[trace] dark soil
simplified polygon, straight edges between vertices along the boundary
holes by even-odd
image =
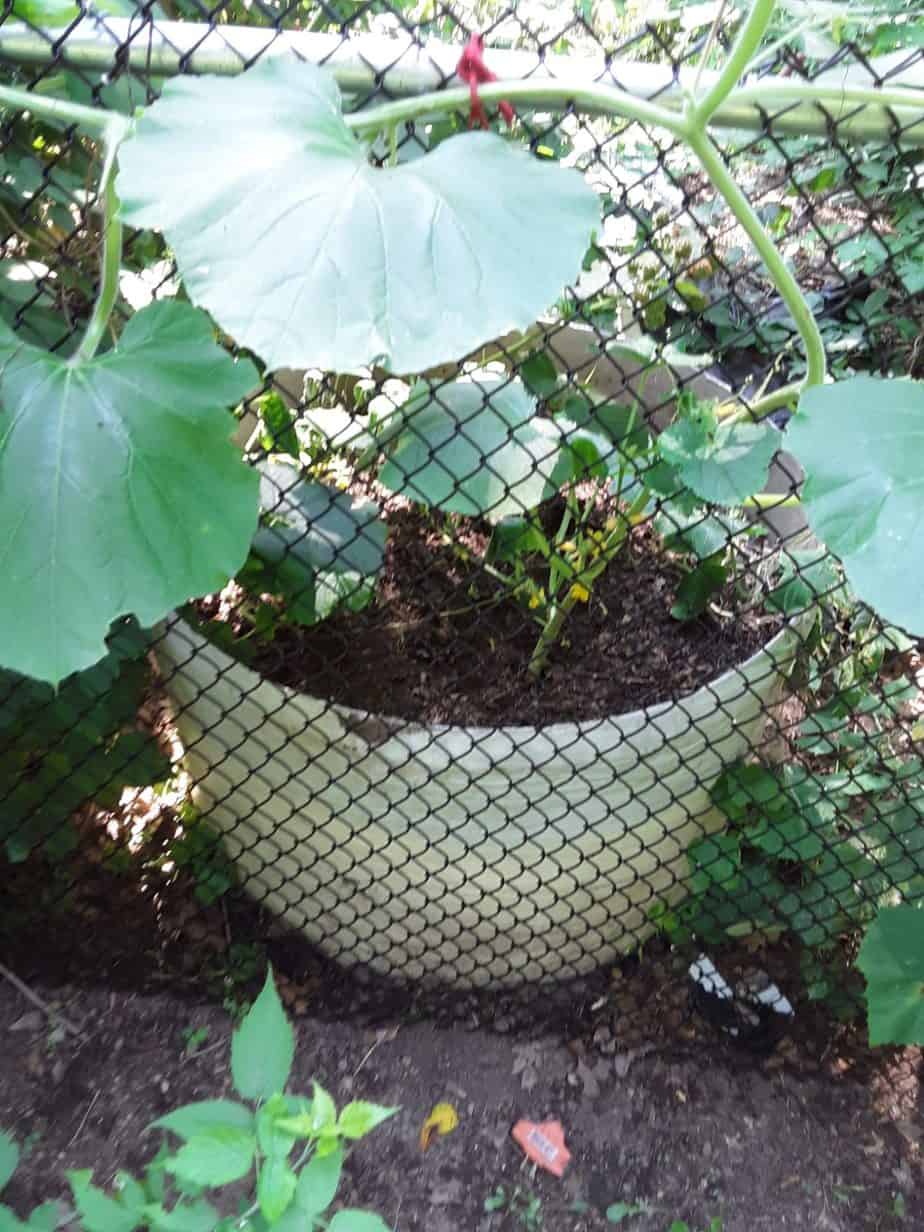
[[[194,869],[179,862],[177,818],[163,807],[140,849],[129,851],[125,838],[133,819],[122,817],[123,835],[114,828],[115,815],[87,809],[79,820],[80,843],[70,856],[49,867],[38,856],[6,869],[0,917],[0,963],[31,987],[71,985],[133,996],[170,988],[175,996],[222,1003],[256,995],[267,960],[272,964],[284,999],[294,1014],[377,1027],[394,1021],[466,1026],[524,1038],[553,1034],[584,1055],[612,1057],[639,1049],[709,1048],[726,1039],[718,1025],[692,1010],[688,966],[699,952],[692,943],[675,947],[659,936],[648,940],[640,951],[579,980],[506,991],[454,991],[385,978],[358,967],[347,969],[320,955],[299,932],[287,928],[242,892],[231,890],[215,903],[198,898]],[[795,1019],[762,1050],[768,1063],[812,1075],[830,1068],[866,1076],[871,1063],[863,1023],[862,987],[843,963],[843,1001],[858,1011],[851,1022],[839,1023],[822,1003],[807,1000],[799,945],[784,939],[730,942],[709,952],[732,987],[760,967],[796,1007]]]
[[[401,1115],[352,1153],[343,1201],[376,1209],[400,1232],[605,1232],[607,1205],[644,1200],[653,1208],[625,1223],[630,1232],[664,1232],[677,1217],[699,1232],[720,1215],[726,1231],[899,1232],[921,1225],[920,1053],[913,1049],[869,1053],[860,1027],[840,1028],[802,997],[797,951],[782,943],[754,952],[742,943],[712,955],[729,981],[759,963],[797,1006],[791,1030],[770,1052],[734,1047],[709,1021],[690,1011],[688,956],[652,939],[640,954],[577,986],[535,990],[521,999],[483,994],[437,995],[340,971],[236,893],[210,906],[195,900],[188,871],[169,867],[171,814],[165,808],[145,845],[134,853],[114,831],[114,816],[87,810],[78,823],[82,842],[51,880],[37,857],[6,871],[0,935],[0,1121],[31,1147],[5,1198],[20,1210],[65,1192],[64,1167],[94,1167],[96,1181],[108,1184],[117,1168],[138,1169],[156,1147],[141,1131],[152,1119],[183,1102],[228,1094],[228,1013],[256,994],[268,958],[300,1038],[293,1089],[306,1090],[315,1076],[339,1098],[366,1097],[402,1105]],[[561,1119],[574,1158],[562,1181],[524,1169],[509,1130],[522,1117]],[[434,1102],[450,1100],[462,1116],[459,1129],[423,1154],[418,1145],[419,1128]],[[76,1037],[24,997],[9,971],[78,1030]],[[517,1210],[484,1211],[484,1201],[500,1187],[520,1191]],[[197,1055],[186,1055],[189,1031],[208,1029]],[[522,1214],[538,1198],[544,1222],[528,1226]],[[905,1202],[904,1222],[892,1215],[896,1194]]]
[[[311,628],[281,626],[271,642],[261,640],[249,663],[262,675],[317,697],[366,710],[417,721],[474,724],[532,724],[595,719],[630,711],[687,694],[753,655],[778,629],[781,622],[742,603],[730,584],[716,596],[715,604],[701,617],[683,624],[670,615],[684,571],[679,559],[659,550],[656,537],[646,526],[635,529],[622,553],[597,582],[589,603],[575,605],[543,676],[535,682],[526,671],[539,628],[516,601],[498,601],[498,585],[474,562],[488,545],[485,530],[474,524],[451,542],[419,513],[401,505],[388,511],[389,539],[375,602],[359,614],[342,611]],[[250,627],[224,595],[198,604],[202,619],[228,618],[237,633],[246,635]]]
[[[342,1103],[357,1097],[400,1106],[399,1114],[353,1148],[339,1199],[346,1205],[376,1210],[399,1232],[605,1232],[607,1208],[621,1202],[643,1208],[623,1222],[629,1232],[664,1232],[676,1218],[698,1232],[718,1216],[724,1232],[897,1232],[923,1226],[919,1057],[912,1051],[884,1058],[873,1082],[769,1072],[764,1063],[719,1049],[692,1054],[639,1051],[610,1058],[583,1056],[559,1041],[504,1039],[479,1032],[393,1022],[376,1030],[304,1018],[297,1022],[298,1045],[290,1090],[308,1092],[315,1077]],[[91,1167],[96,1183],[110,1185],[118,1169],[139,1170],[158,1145],[144,1129],[156,1117],[187,1101],[231,1095],[228,1058],[231,1023],[223,1010],[162,995],[127,996],[63,986],[41,990],[78,1033],[74,1036],[0,980],[0,1122],[29,1146],[4,1198],[23,1214],[38,1201],[67,1196],[64,1168]],[[521,1119],[560,1119],[572,1158],[562,1180],[527,1167],[510,1130]],[[419,1131],[435,1102],[450,1101],[459,1113],[459,1128],[422,1152]],[[192,1031],[198,1032],[199,1050],[188,1051]],[[484,1209],[492,1195],[499,1209]]]

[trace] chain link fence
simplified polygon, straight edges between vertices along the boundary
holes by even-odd
[[[5,889],[0,931],[11,966],[25,973],[52,968],[135,982],[166,973],[192,984],[244,987],[268,952],[291,1004],[369,1006],[414,1001],[432,1012],[509,1019],[514,1007],[580,1018],[607,1050],[659,1032],[688,1034],[688,987],[723,1032],[761,1043],[799,1014],[856,1014],[863,986],[853,962],[863,930],[884,903],[919,899],[924,875],[922,678],[918,644],[853,598],[838,561],[813,539],[795,497],[804,478],[784,435],[806,364],[798,327],[744,231],[682,141],[651,125],[537,103],[484,117],[538,163],[572,166],[596,192],[601,216],[576,277],[530,328],[502,333],[458,362],[398,372],[276,368],[237,407],[236,442],[260,475],[260,523],[245,565],[226,586],[191,601],[151,631],[127,617],[112,628],[107,659],[54,688],[6,671],[0,689],[0,787]],[[471,35],[484,34],[484,64],[502,79],[619,84],[635,98],[679,108],[702,59],[727,48],[736,10],[714,25],[719,6],[400,3],[118,3],[48,29],[30,8],[8,5],[0,37],[4,84],[122,114],[150,105],[176,76],[249,74],[267,58],[299,56],[334,73],[350,113],[451,85]],[[762,93],[761,83],[920,81],[924,28],[912,5],[897,4],[814,24],[781,7],[754,67],[750,103],[718,111],[715,130],[726,164],[807,295],[834,374],[922,375],[924,273],[923,121],[897,114],[876,127],[863,106],[838,112]],[[7,109],[2,121],[0,317],[25,341],[70,356],[92,311],[101,253],[100,148],[71,124]],[[186,295],[162,233],[128,230],[107,349],[144,305]],[[713,474],[686,484],[690,433],[748,421],[733,413],[781,390],[778,408],[738,447],[760,474],[727,492]],[[385,176],[412,166],[471,125],[470,108],[398,121],[368,149]],[[216,132],[239,124],[242,168],[260,141],[238,108],[208,114]],[[530,254],[537,269],[554,265],[554,244]],[[534,202],[507,198],[512,216],[528,218]],[[484,305],[476,293],[457,313],[477,318]],[[343,304],[317,302],[318,316],[343,312]],[[266,196],[293,189],[266,179]]]

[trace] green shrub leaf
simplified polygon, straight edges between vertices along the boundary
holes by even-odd
[[[924,910],[909,904],[882,908],[867,930],[856,963],[867,980],[868,1025],[871,1044],[924,1044]]]
[[[290,1128],[286,1128],[283,1122],[287,1121],[287,1099],[280,1094],[276,1094],[260,1107],[256,1119],[257,1138],[260,1149],[264,1156],[285,1159],[289,1154],[298,1136]]]
[[[335,1102],[328,1092],[315,1081],[312,1084],[312,1099],[310,1107],[311,1129],[311,1134],[320,1134],[334,1129],[337,1122],[337,1112]]]
[[[67,1214],[60,1203],[56,1201],[49,1201],[34,1208],[24,1226],[27,1232],[54,1232],[65,1223]]]
[[[919,531],[924,521],[924,485],[922,481],[922,425],[924,421],[924,383],[904,380],[884,381],[861,375],[842,382],[809,388],[800,398],[799,409],[787,428],[786,443],[808,473],[801,498],[812,530],[842,562],[852,591],[888,621],[915,634],[924,634],[924,539]]]
[[[363,1101],[353,1101],[344,1106],[340,1113],[337,1126],[339,1133],[347,1139],[357,1139],[363,1137],[378,1125],[399,1111],[398,1107],[386,1107]]]
[[[28,1226],[21,1221],[10,1208],[4,1205],[0,1205],[0,1232],[27,1232]]]
[[[740,839],[737,835],[718,835],[701,839],[691,845],[687,854],[693,870],[691,884],[695,893],[705,893],[715,886],[727,891],[735,888],[738,883],[741,860]]]
[[[547,398],[556,392],[560,383],[559,373],[553,361],[547,352],[538,351],[517,366],[517,371],[531,394],[538,398]]]
[[[336,1195],[340,1179],[344,1155],[342,1146],[338,1145],[336,1150],[325,1156],[313,1155],[299,1175],[295,1195],[295,1204],[307,1219],[312,1219],[325,1211]]]
[[[579,271],[599,211],[598,199],[578,172],[543,163],[494,134],[468,133],[443,142],[435,151],[405,165],[376,169],[343,118],[338,87],[329,73],[294,57],[265,57],[240,78],[177,77],[167,82],[161,98],[138,121],[134,135],[121,146],[117,187],[124,217],[135,226],[161,228],[175,253],[190,298],[209,310],[229,334],[264,358],[270,368],[309,366],[347,374],[377,364],[396,372],[416,372],[459,357],[512,329],[527,329]]]
[[[271,391],[258,400],[260,417],[266,430],[261,437],[262,446],[270,453],[285,453],[298,460],[300,446],[295,427],[295,416],[293,411],[276,391]]]
[[[290,1205],[295,1193],[297,1180],[296,1175],[284,1158],[277,1156],[265,1160],[260,1172],[257,1188],[257,1198],[260,1210],[267,1222],[272,1225],[276,1223]]]
[[[268,971],[263,989],[232,1038],[232,1077],[235,1088],[242,1097],[251,1100],[266,1099],[283,1091],[288,1080],[294,1055],[294,1034],[287,1020],[273,982],[272,972]]]
[[[0,1131],[0,1192],[13,1175],[19,1161],[19,1149],[15,1141],[10,1134],[5,1131]]]
[[[722,560],[717,557],[711,557],[702,561],[682,578],[677,588],[675,602],[671,609],[672,618],[682,621],[694,619],[703,613],[714,595],[725,585],[728,577],[728,570]]]
[[[252,1165],[256,1148],[256,1139],[253,1133],[230,1126],[214,1126],[190,1137],[173,1157],[166,1162],[166,1169],[182,1181],[205,1187],[215,1187],[230,1183],[247,1175]]]
[[[190,1203],[180,1202],[169,1211],[159,1204],[149,1204],[144,1211],[145,1218],[155,1232],[213,1232],[219,1219],[219,1213],[207,1201],[200,1200]]]
[[[719,424],[715,427],[700,419],[681,419],[666,429],[658,438],[658,448],[665,461],[674,467],[679,478],[701,499],[714,504],[735,506],[762,489],[767,482],[769,465],[779,445],[779,435],[773,428],[761,424],[745,423]]]
[[[215,344],[209,319],[186,304],[169,301],[152,305],[132,317],[114,349],[72,367],[61,357],[24,344],[0,321],[0,409],[7,426],[0,440],[0,564],[4,579],[4,599],[0,609],[0,644],[4,666],[52,683],[95,663],[106,652],[105,638],[113,620],[131,610],[143,626],[152,625],[177,604],[220,587],[243,564],[256,523],[258,478],[229,440],[234,424],[226,409],[254,387],[257,375],[251,363],[236,362]]]
[[[91,1183],[92,1170],[79,1170],[66,1173],[73,1194],[75,1205],[87,1232],[131,1232],[140,1225],[141,1217],[137,1212],[127,1209]]]
[[[844,587],[837,562],[823,544],[809,549],[788,549],[782,558],[780,580],[766,598],[765,603],[769,608],[789,614],[803,611],[824,598],[829,603],[847,602],[847,593]]]
[[[217,1128],[232,1128],[252,1133],[254,1125],[254,1113],[244,1105],[230,1100],[218,1099],[201,1101],[182,1106],[151,1123],[148,1129],[159,1129],[168,1130],[187,1140],[198,1133]]]
[[[655,527],[664,540],[664,546],[670,550],[687,551],[704,560],[728,548],[732,540],[747,528],[746,520],[732,513],[712,514],[699,505],[691,509],[680,501],[664,501],[655,520]]]

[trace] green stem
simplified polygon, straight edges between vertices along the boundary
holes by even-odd
[[[733,406],[726,412],[718,411],[719,418],[728,423],[745,422],[754,422],[777,410],[790,405],[797,401],[803,387],[802,382],[795,382],[784,386],[763,397],[759,398],[745,406]]]
[[[771,279],[793,318],[799,332],[806,353],[807,373],[802,388],[823,383],[826,375],[826,364],[823,340],[814,318],[797,282],[747,199],[727,169],[718,149],[705,132],[690,130],[685,135],[686,141],[696,155],[713,185],[721,194],[765,263]]]
[[[685,111],[692,128],[705,126],[712,115],[733,91],[751,59],[756,52],[766,30],[775,7],[776,0],[756,0],[740,31],[727,61],[712,87],[700,102],[693,102]]]
[[[540,677],[546,666],[552,646],[556,644],[566,621],[577,602],[585,601],[580,597],[580,587],[591,592],[593,584],[620,552],[635,519],[647,503],[649,496],[647,491],[643,489],[624,515],[620,516],[616,525],[601,547],[598,560],[572,579],[572,584],[562,601],[553,603],[550,614],[539,635],[528,665],[528,673],[534,680]]]
[[[106,329],[118,292],[122,253],[122,224],[118,214],[118,201],[115,190],[115,178],[116,144],[108,144],[101,180],[100,194],[103,210],[103,239],[100,278],[96,301],[82,341],[69,362],[74,365],[88,361],[95,355]]]
[[[0,86],[0,105],[66,124],[81,127],[103,143],[105,154],[99,194],[103,212],[101,272],[97,297],[84,337],[70,361],[74,364],[87,361],[95,355],[106,329],[117,295],[122,253],[122,225],[117,215],[118,203],[114,185],[116,150],[130,128],[130,121],[119,115],[64,100],[46,97],[12,87]]]
[[[575,109],[620,116],[643,124],[662,126],[679,137],[684,137],[687,129],[684,117],[659,105],[634,97],[615,87],[584,82],[557,79],[548,81],[522,81],[492,82],[479,87],[479,98],[488,105],[507,100],[514,104],[533,104],[559,110],[563,104],[571,104]],[[345,115],[344,120],[357,136],[373,134],[392,124],[406,123],[427,115],[455,111],[466,112],[470,104],[469,87],[455,87],[434,93],[393,101],[374,108]]]
[[[563,560],[560,553],[561,545],[568,539],[572,524],[578,525],[580,512],[577,508],[573,482],[567,488],[565,508],[563,514],[547,556],[549,566],[548,587],[549,598],[554,602],[562,580],[569,580],[574,577],[574,571],[568,562]]]
[[[89,107],[61,99],[43,97],[33,92],[0,85],[0,106],[30,113],[37,117],[79,126],[95,136],[118,142],[130,123],[125,118],[103,110]]]
[[[735,91],[732,102],[736,105],[755,103],[769,112],[775,104],[795,103],[810,104],[832,110],[839,106],[848,106],[852,109],[869,106],[924,113],[924,90],[911,87],[887,89],[858,86],[839,86],[828,84],[769,82],[764,86],[741,88]],[[889,136],[888,132],[883,132],[883,139]]]

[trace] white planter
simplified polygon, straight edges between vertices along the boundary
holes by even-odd
[[[710,805],[708,790],[723,768],[752,749],[760,737],[764,713],[777,697],[795,646],[796,633],[785,630],[748,661],[681,700],[598,721],[498,728],[416,724],[351,710],[266,681],[204,640],[183,622],[174,622],[157,647],[200,809],[220,832],[249,892],[339,963],[460,987],[498,986],[584,974],[632,948],[652,930],[646,914],[656,900],[676,901],[687,873],[686,848],[697,836],[720,828],[723,820]]]

